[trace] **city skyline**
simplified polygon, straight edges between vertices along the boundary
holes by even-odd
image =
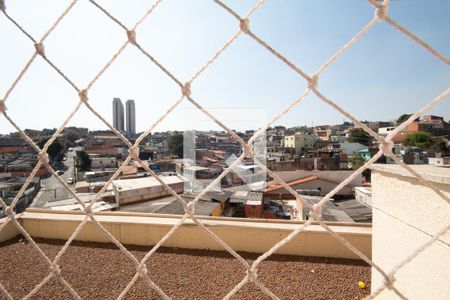
[[[392,28],[381,23],[375,26],[328,69],[320,78],[318,86],[322,93],[360,120],[394,120],[402,114],[414,112],[440,94],[450,83],[450,72],[446,66]],[[253,40],[242,34],[194,83],[191,88],[193,98],[206,109],[262,109],[268,111],[266,122],[281,111],[304,91],[306,82]],[[308,2],[289,1],[282,5],[272,2],[266,4],[251,17],[250,25],[253,30],[277,50],[310,75],[366,24],[373,16],[373,9],[363,1],[349,1],[345,7],[334,1]],[[207,2],[201,3],[162,3],[138,29],[137,36],[144,47],[181,81],[187,80],[216,53],[237,30],[237,23],[215,4]],[[102,75],[89,91],[89,104],[107,120],[113,119],[109,101],[116,95],[126,95],[131,99],[140,99],[139,109],[136,113],[136,131],[141,132],[149,128],[180,96],[180,88],[160,70],[140,53],[129,45],[113,64]],[[88,3],[81,2],[76,4],[71,12],[45,42],[46,55],[80,87],[85,86],[99,71],[124,40],[124,33]],[[78,96],[64,80],[41,59],[37,58],[8,98],[6,104],[9,114],[20,128],[58,128],[77,104]],[[393,1],[389,11],[393,17],[444,55],[450,57],[450,21],[444,13],[450,9],[449,1],[436,1],[431,5],[418,1]],[[6,19],[0,19],[0,32],[11,46],[1,48],[4,57],[0,78],[0,93],[2,97],[35,49]],[[309,95],[276,123],[283,126],[331,124],[341,123],[343,116],[313,95]],[[64,7],[63,3],[49,6],[48,10],[33,9],[42,4],[30,3],[25,10],[20,2],[12,2],[7,4],[9,13],[20,18],[26,28],[36,38],[42,35]],[[154,131],[185,130],[185,110],[195,107],[185,99]],[[145,5],[130,7],[111,0],[105,7],[127,24],[133,24],[139,17]],[[83,105],[67,125],[103,130],[108,128]],[[425,113],[443,116],[446,120],[450,120],[450,100],[446,99]],[[243,15],[255,1],[239,1],[231,6]],[[250,129],[234,119],[222,120],[226,126],[239,130]],[[0,115],[0,134],[15,131],[4,117]],[[202,129],[221,129],[209,120],[202,123]],[[71,49],[67,44],[77,44],[76,49]],[[198,118],[204,118],[202,112],[197,112]],[[34,15],[33,11],[39,11],[39,16]],[[76,21],[83,17],[83,24]],[[309,24],[315,24],[313,32]],[[318,16],[324,21],[316,22]],[[306,12],[299,16],[298,11]]]

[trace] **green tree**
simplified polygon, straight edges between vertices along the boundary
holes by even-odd
[[[363,166],[366,162],[364,158],[358,153],[354,153],[354,155],[348,158],[348,163],[350,163],[353,170],[356,170]],[[369,169],[365,169],[362,174],[365,178],[366,182],[370,182],[371,178],[371,170]]]
[[[167,140],[168,148],[169,153],[176,155],[180,158],[184,157],[183,156],[183,143],[184,141],[183,136],[182,134],[179,134],[175,135],[169,136]]]
[[[91,165],[91,161],[87,152],[83,151],[76,151],[76,165],[80,170],[84,171],[89,170]]]
[[[400,115],[396,121],[397,124],[400,124],[407,120],[412,114],[402,114],[401,117]]]
[[[352,130],[351,129],[348,139],[349,142],[358,143],[360,143],[364,145],[370,145],[372,140],[372,137],[366,132],[362,129],[360,128],[356,128]]]
[[[446,144],[442,139],[438,138],[434,138],[431,133],[419,131],[420,132],[415,132],[410,134],[406,140],[404,145],[410,146],[414,146],[419,148],[423,150],[427,150],[439,152],[440,151],[446,151],[447,149]]]
[[[354,155],[348,158],[348,163],[350,163],[353,170],[357,170],[358,169],[362,166],[363,166],[366,161],[365,160],[360,154],[356,153],[354,153]]]
[[[64,136],[73,146],[75,141],[81,138],[81,134],[80,133],[76,127],[66,127],[65,129],[64,127],[63,134]]]
[[[57,139],[48,147],[47,152],[49,156],[52,160],[59,160],[63,153],[65,152],[66,148],[65,143]],[[41,138],[41,139],[37,141],[38,146],[42,149],[46,143],[47,143],[50,138]]]
[[[404,145],[410,146],[414,146],[420,148],[424,150],[429,149],[435,143],[430,132],[424,132],[418,131],[420,132],[415,132],[410,134],[406,140]]]

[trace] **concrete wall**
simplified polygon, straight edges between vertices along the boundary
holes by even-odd
[[[110,168],[117,167],[117,162],[116,157],[93,157],[95,158],[91,158],[91,168],[95,169],[96,168]]]
[[[290,233],[294,228],[303,223],[298,221],[271,221],[228,218],[199,217],[206,226],[221,238],[235,250],[258,253],[264,252]],[[116,212],[96,213],[96,218],[120,241],[125,244],[148,245],[155,245],[174,225],[179,220],[180,216],[159,215]],[[67,212],[67,213],[47,211],[40,209],[30,209],[20,217],[24,227],[32,237],[59,239],[67,240],[84,217],[81,213]],[[289,243],[279,249],[278,254],[301,255],[359,259],[337,241],[319,225],[311,225],[306,231],[300,234]],[[201,249],[223,250],[223,248],[213,240],[199,227],[188,220],[185,225],[181,226],[175,233],[163,246],[170,247]],[[331,227],[369,257],[371,256],[371,227],[367,225],[333,223]],[[87,223],[76,239],[83,241],[109,242],[106,236],[91,223]]]
[[[116,201],[119,205],[133,203],[137,202],[166,196],[171,195],[169,191],[162,185],[153,186],[131,190],[121,191],[114,187],[114,192],[116,196]],[[184,183],[183,182],[179,183],[172,183],[167,185],[172,188],[175,192],[179,194],[183,192],[184,188]]]
[[[3,242],[13,238],[18,235],[19,235],[19,232],[16,226],[10,221],[5,225],[4,225],[6,221],[6,218],[2,218],[4,219],[0,219],[0,228],[2,228],[2,230],[0,232],[0,242]]]
[[[431,190],[423,185],[398,166],[394,165],[375,165],[372,175],[373,210],[373,261],[388,273],[396,265],[428,240],[435,233],[450,222],[450,205]],[[442,238],[416,257],[413,261],[399,270],[396,276],[395,287],[409,299],[450,299],[450,232],[447,232]],[[450,173],[448,169],[429,166],[412,166],[446,195],[450,197]],[[372,291],[376,290],[382,283],[382,278],[376,270],[372,269]],[[393,292],[386,290],[378,297],[382,299],[400,299]]]

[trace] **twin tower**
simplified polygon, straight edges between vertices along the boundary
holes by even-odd
[[[113,124],[114,128],[122,132],[124,131],[124,107],[122,103],[120,98],[113,98]],[[126,103],[126,133],[130,136],[136,135],[136,126],[135,109],[135,105],[134,100],[127,100]]]

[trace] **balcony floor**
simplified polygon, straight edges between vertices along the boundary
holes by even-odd
[[[369,266],[360,261],[340,259],[278,255],[274,255],[260,265],[258,276],[262,283],[282,299],[359,299],[369,294],[371,270]],[[174,248],[160,248],[147,262],[150,277],[173,299],[222,299],[245,275],[245,270],[238,261],[225,252],[178,249]],[[133,263],[112,244],[92,243],[74,241],[60,260],[62,275],[72,286],[83,299],[115,299],[125,287],[135,273]],[[23,239],[17,238],[0,244],[0,281],[14,298],[22,298],[48,275],[48,269],[31,245]],[[51,279],[37,294],[33,299],[71,299],[70,293],[56,279]],[[158,294],[149,288],[140,277],[127,295],[126,299],[159,299]],[[64,244],[64,241],[36,239],[43,252],[53,259]],[[246,284],[234,299],[268,299],[263,293],[252,284]],[[126,246],[139,260],[151,247],[134,246]],[[256,254],[241,253],[249,261],[257,258]],[[356,284],[361,280],[367,283],[366,289],[360,289]]]

